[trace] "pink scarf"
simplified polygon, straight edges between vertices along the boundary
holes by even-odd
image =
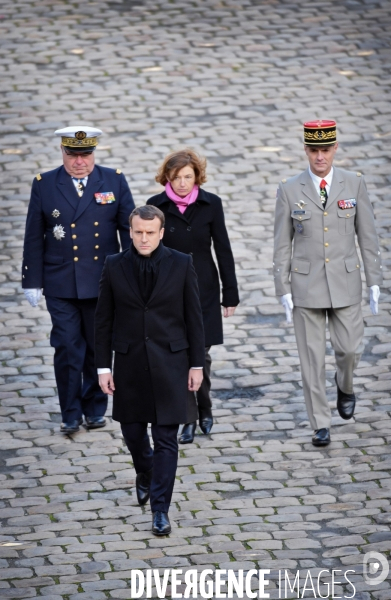
[[[165,189],[167,195],[176,205],[181,213],[182,215],[188,206],[196,201],[198,194],[199,189],[198,185],[194,185],[194,186],[189,194],[183,198],[177,195],[172,188],[170,182],[166,182]]]

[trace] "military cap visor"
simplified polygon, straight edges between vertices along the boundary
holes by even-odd
[[[336,121],[330,120],[320,120],[318,121],[312,121],[304,123],[304,144],[308,146],[324,146],[333,145],[337,142],[336,131]]]

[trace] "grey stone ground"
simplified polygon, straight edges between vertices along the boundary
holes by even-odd
[[[391,4],[386,0],[299,1],[294,3],[282,0],[118,1],[0,0],[2,100],[0,160],[2,168],[0,242],[1,439],[0,509],[3,523],[0,540],[0,597],[95,600],[130,597],[129,582],[131,568],[172,568],[271,569],[270,595],[277,597],[278,568],[316,576],[320,569],[352,569],[357,598],[391,599],[390,579],[373,588],[362,580],[362,555],[373,549],[388,555],[391,545],[390,413],[391,365],[391,282],[386,270],[380,316],[373,317],[364,301],[366,349],[354,379],[359,401],[355,419],[346,424],[336,415],[333,356],[328,356],[327,371],[329,398],[333,413],[332,443],[326,450],[313,449],[303,399],[295,339],[274,296],[271,268],[273,212],[277,182],[306,167],[301,146],[301,122],[311,118],[337,118],[340,142],[337,165],[364,172],[374,205],[385,265],[391,261],[390,128],[390,56]],[[52,130],[78,120],[102,127],[106,134],[97,153],[100,163],[123,169],[139,205],[160,188],[153,182],[157,166],[167,152],[187,144],[208,156],[209,189],[223,197],[238,270],[242,301],[235,317],[225,324],[225,345],[213,348],[216,425],[211,436],[197,436],[195,444],[182,448],[171,514],[174,528],[170,538],[156,540],[150,532],[150,510],[138,508],[134,493],[134,471],[115,422],[99,433],[83,431],[69,438],[59,435],[59,415],[49,339],[50,322],[43,301],[38,309],[29,308],[20,290],[20,265],[26,211],[33,174],[58,166],[60,155]],[[352,594],[351,587],[336,586],[335,595]]]

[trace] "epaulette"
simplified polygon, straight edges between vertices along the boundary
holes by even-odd
[[[40,173],[39,172],[36,176],[36,178],[39,182],[42,178],[42,177]]]
[[[286,178],[285,178],[281,180],[282,183],[286,183],[287,179],[286,181]]]
[[[361,177],[362,173],[361,175],[361,172],[358,172],[356,173],[357,177]]]
[[[120,174],[123,172],[119,169],[116,169],[116,174]]]

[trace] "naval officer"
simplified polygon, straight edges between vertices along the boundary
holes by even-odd
[[[26,225],[22,271],[22,286],[27,299],[32,306],[38,305],[42,289],[52,321],[50,341],[55,350],[54,367],[62,416],[61,431],[66,434],[76,433],[85,418],[85,425],[90,429],[104,427],[107,396],[100,388],[94,362],[94,315],[97,302],[100,278],[106,256],[120,252],[120,243],[124,251],[130,246],[128,218],[134,207],[132,196],[122,171],[95,165],[95,150],[102,130],[84,125],[78,125],[54,131],[61,139],[62,165],[56,169],[37,175],[33,181]]]
[[[273,266],[276,292],[285,308],[288,322],[293,321],[300,360],[305,402],[311,426],[315,431],[311,442],[316,446],[324,446],[330,443],[330,430],[331,412],[326,397],[325,383],[326,317],[336,361],[337,409],[342,419],[351,419],[355,408],[355,395],[353,389],[353,372],[360,358],[364,328],[361,309],[362,289],[359,258],[356,248],[356,236],[361,252],[367,285],[370,292],[370,304],[373,315],[378,313],[379,286],[382,282],[382,269],[374,216],[362,174],[349,172],[332,165],[338,146],[335,121],[315,121],[304,123],[304,150],[308,158],[309,168],[300,174],[280,183],[277,193],[275,224],[274,262]]]

